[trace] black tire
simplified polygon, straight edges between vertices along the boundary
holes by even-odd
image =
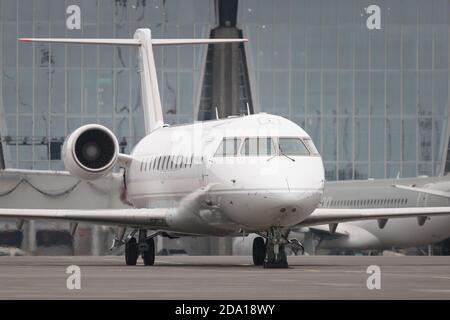
[[[145,240],[148,247],[148,250],[142,253],[142,257],[143,259],[144,265],[149,266],[154,265],[155,259],[155,245],[154,240],[153,238]]]
[[[264,262],[266,254],[266,248],[264,240],[262,237],[258,237],[254,239],[253,244],[253,261],[255,266],[262,266]]]
[[[134,237],[129,239],[129,240],[125,245],[125,260],[127,265],[136,265],[139,254],[138,245],[135,238]]]

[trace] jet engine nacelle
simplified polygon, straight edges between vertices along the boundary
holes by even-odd
[[[119,144],[117,139],[113,133],[106,127],[96,124],[88,124],[77,129],[69,135],[64,144],[62,150],[62,157],[66,168],[72,175],[84,180],[95,180],[105,175],[112,170],[117,161],[119,153]]]

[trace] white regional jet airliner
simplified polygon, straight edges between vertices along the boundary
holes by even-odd
[[[154,236],[159,235],[199,235],[232,236],[256,233],[260,235],[253,243],[254,264],[269,267],[288,267],[285,245],[296,246],[298,242],[288,239],[289,229],[299,224],[303,226],[338,223],[347,221],[449,214],[450,207],[366,209],[319,208],[324,188],[324,170],[321,158],[308,134],[295,123],[275,115],[259,114],[174,126],[164,126],[152,46],[211,43],[245,42],[245,39],[152,39],[150,29],[138,29],[132,39],[19,39],[23,41],[40,41],[62,43],[128,45],[137,47],[140,66],[142,103],[144,110],[146,136],[138,143],[130,155],[120,154],[118,140],[109,129],[97,124],[91,124],[80,127],[67,138],[63,148],[63,159],[67,170],[76,177],[87,180],[99,179],[108,175],[123,180],[122,191],[112,196],[121,196],[133,207],[129,209],[87,210],[23,209],[0,209],[0,217],[17,219],[20,225],[27,219],[69,220],[73,230],[78,222],[121,226],[116,242],[125,244],[125,260],[128,265],[135,265],[140,255],[145,265],[153,265],[155,257]],[[124,167],[124,175],[118,175],[112,171],[119,166]],[[124,237],[125,228],[131,228],[131,233]],[[42,174],[59,174],[48,172]]]

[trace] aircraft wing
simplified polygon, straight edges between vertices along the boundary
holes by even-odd
[[[0,208],[26,208],[45,209],[49,208],[68,209],[101,209],[112,208],[117,209],[122,208],[126,209],[131,207],[124,201],[123,178],[123,172],[114,172],[94,181],[83,181],[73,176],[67,171],[35,170],[13,169],[0,170]]]
[[[47,170],[39,170],[19,169],[2,169],[4,170],[0,170],[0,174],[19,175],[32,175],[41,176],[45,175],[46,176],[71,176],[69,172],[67,171]]]
[[[42,220],[65,221],[73,223],[89,223],[96,224],[161,230],[174,231],[169,228],[168,221],[176,224],[176,216],[181,219],[181,223],[189,222],[189,218],[198,219],[190,213],[198,211],[199,199],[215,184],[209,184],[190,193],[181,200],[176,208],[133,208],[127,207],[91,208],[69,208],[67,207],[55,209],[49,208],[20,208],[14,207],[4,208],[0,208],[0,219],[17,219],[18,226],[23,225],[23,221],[28,220]],[[79,203],[79,207],[83,203]]]
[[[69,209],[2,209],[0,211],[0,218],[23,220],[38,220],[36,219],[73,222],[90,223],[105,225],[137,227],[146,227],[150,229],[163,229],[167,227],[166,218],[170,210],[166,208],[138,209],[87,209],[83,210]]]
[[[347,236],[350,234],[346,231],[335,230],[332,234],[330,231],[330,230],[329,226],[325,225],[314,225],[316,226],[311,226],[306,229],[309,231],[310,231],[314,232],[318,234],[331,235],[335,236],[339,236],[344,237],[342,236]]]
[[[309,226],[327,224],[335,224],[353,221],[370,220],[385,220],[395,218],[406,218],[411,217],[424,218],[431,216],[450,215],[450,207],[414,207],[410,208],[371,208],[361,209],[327,208],[317,208],[314,212],[297,226]]]
[[[147,209],[142,209],[44,209],[0,209],[0,218],[16,219],[20,221],[27,220],[38,220],[36,219],[63,221],[80,223],[91,223],[103,225],[107,225],[145,228],[159,230],[169,229],[166,220],[171,210],[175,210],[168,208],[155,208]],[[446,215],[450,214],[450,207],[422,207],[418,208],[390,208],[362,209],[342,209],[320,208],[315,210],[310,216],[296,226],[299,227],[304,227],[328,224],[335,227],[330,228],[331,233],[335,232],[338,223],[376,219],[381,220],[385,220],[393,218],[403,218],[412,217],[425,218],[429,216],[433,216]]]
[[[416,192],[421,193],[437,196],[443,197],[446,198],[450,198],[450,193],[445,191],[435,189],[427,188],[414,187],[410,186],[398,185],[393,185],[393,187],[400,189]]]

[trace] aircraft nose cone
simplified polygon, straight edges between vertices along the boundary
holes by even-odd
[[[258,228],[262,230],[266,229],[272,226],[292,226],[304,220],[317,206],[321,198],[321,194],[320,190],[290,192],[285,190],[274,192],[272,191],[242,194],[229,195],[228,202],[223,196],[221,207],[230,219],[240,224]]]
[[[272,225],[284,225],[295,224],[301,221],[313,211],[317,206],[320,200],[320,194],[316,192],[287,192],[279,195],[278,205],[274,206],[270,212],[273,220]]]

